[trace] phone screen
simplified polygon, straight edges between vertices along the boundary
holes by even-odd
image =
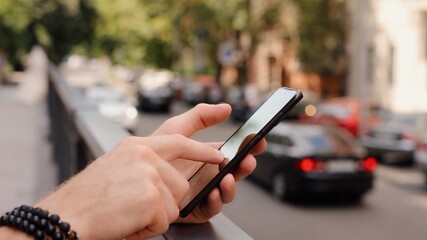
[[[201,192],[204,187],[225,167],[233,161],[240,160],[245,156],[237,157],[240,150],[245,149],[248,143],[256,136],[261,136],[258,141],[262,139],[266,133],[260,134],[264,129],[268,131],[282,119],[285,112],[289,111],[291,107],[303,97],[299,95],[300,91],[286,88],[280,88],[273,93],[258,109],[247,121],[240,126],[224,144],[220,147],[220,151],[224,153],[225,157],[224,161],[220,165],[210,164],[205,164],[189,179],[190,187],[190,191],[179,204],[181,209],[191,202],[194,197]],[[290,107],[286,108],[293,100],[296,102]],[[272,122],[274,118],[274,123]]]

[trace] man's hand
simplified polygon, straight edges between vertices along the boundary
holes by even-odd
[[[177,219],[179,211],[178,204],[189,190],[188,180],[169,163],[177,159],[215,164],[219,164],[225,156],[221,152],[211,147],[177,134],[146,137],[129,137],[123,141],[111,151],[96,160],[50,195],[39,202],[36,206],[57,214],[70,223],[81,239],[121,239],[125,238],[129,240],[144,239],[160,235],[166,231],[171,223]]]
[[[185,219],[179,218],[176,222],[200,223],[207,222],[213,216],[220,212],[224,203],[229,203],[235,198],[236,192],[236,182],[249,175],[256,168],[256,162],[254,155],[261,153],[265,148],[267,142],[263,139],[248,156],[244,159],[236,170],[231,174],[226,175],[220,183],[219,189],[215,188],[209,195],[206,201],[201,204]],[[231,112],[231,107],[227,104],[210,105],[206,104],[200,104],[192,109],[182,114],[165,121],[152,135],[155,136],[169,134],[180,134],[186,137],[192,137],[195,133],[199,131],[215,125],[227,119]],[[201,167],[202,163],[191,161],[187,161],[181,158],[170,162],[176,169],[188,179]],[[209,143],[210,146],[218,149],[222,143]]]

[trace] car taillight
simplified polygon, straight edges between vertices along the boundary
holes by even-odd
[[[324,170],[324,162],[322,161],[317,161],[311,158],[305,158],[299,162],[299,169],[304,172],[320,171]]]
[[[372,171],[376,168],[378,164],[376,159],[373,157],[369,157],[364,160],[363,161],[362,166],[363,164],[363,169],[367,171]]]
[[[302,170],[304,172],[310,172],[314,170],[316,165],[316,163],[313,159],[309,158],[306,158],[302,160],[299,165],[300,170]]]

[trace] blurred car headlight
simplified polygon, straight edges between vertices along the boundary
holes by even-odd
[[[135,107],[131,107],[127,109],[126,112],[126,117],[130,119],[135,119],[137,117],[138,113]]]
[[[310,104],[306,106],[305,109],[305,114],[310,117],[314,116],[316,114],[317,110],[315,106],[311,104]]]

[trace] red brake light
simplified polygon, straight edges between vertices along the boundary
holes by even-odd
[[[376,159],[373,157],[369,157],[363,161],[363,168],[367,171],[372,171],[376,168],[378,164]]]
[[[300,162],[299,167],[303,172],[310,172],[314,170],[315,170],[316,166],[316,162],[312,159],[310,158],[306,158],[304,159]]]

